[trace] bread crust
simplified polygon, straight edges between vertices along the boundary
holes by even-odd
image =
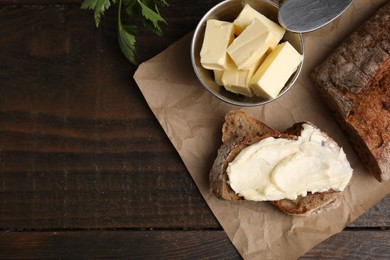
[[[366,168],[375,176],[378,181],[384,181],[390,179],[390,1],[380,9],[367,21],[340,44],[329,57],[316,67],[311,75],[326,103],[334,113],[338,123],[346,133],[350,141]]]
[[[309,194],[304,197],[300,197],[295,200],[290,200],[286,199],[275,201],[270,202],[277,207],[282,211],[287,214],[292,215],[307,216],[311,214],[317,214],[325,211],[331,209],[335,208],[339,206],[342,200],[343,196],[342,192],[337,192],[331,190],[331,191],[319,193]]]
[[[225,121],[222,127],[222,142],[224,143],[232,139],[255,136],[261,136],[268,133],[279,133],[264,123],[260,121],[255,118],[248,115],[244,112],[239,110],[232,110],[227,113],[225,117]]]
[[[255,118],[248,115],[241,111],[230,111],[225,118],[225,122],[223,126],[222,134],[223,134],[222,140],[227,140],[220,147],[209,176],[211,191],[220,199],[231,201],[239,201],[245,199],[233,191],[229,184],[229,179],[226,170],[229,164],[239,153],[243,149],[268,137],[283,138],[294,140],[299,136],[303,128],[304,123],[313,125],[308,122],[301,122],[295,124],[281,133],[271,128]],[[305,216],[322,212],[339,206],[342,200],[342,193],[337,191],[331,190],[327,192],[309,194],[304,197],[300,196],[295,200],[290,200],[286,199],[270,202],[283,212],[290,215]],[[330,137],[323,133],[328,142],[333,142],[337,145]],[[250,130],[245,129],[250,123],[251,127]],[[243,125],[237,132],[238,125]],[[258,135],[259,131],[264,134]],[[256,125],[259,129],[254,129]],[[241,124],[236,123],[241,121]]]

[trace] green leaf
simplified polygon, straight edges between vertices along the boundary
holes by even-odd
[[[144,19],[143,20],[143,26],[147,28],[157,35],[160,36],[164,35],[162,30],[159,26],[157,28],[150,20]]]
[[[154,10],[150,8],[140,0],[137,0],[137,1],[141,7],[141,12],[145,21],[145,19],[151,22],[155,28],[157,32],[161,32],[162,31],[160,27],[159,26],[159,22],[163,22],[166,23],[166,22],[161,16],[158,11],[156,4],[155,6],[155,10]]]
[[[137,64],[135,57],[135,52],[136,34],[137,30],[136,26],[126,26],[119,23],[118,26],[118,38],[119,46],[122,52],[129,61],[135,65]]]
[[[136,3],[138,2],[135,0],[124,0],[123,3],[124,9],[126,13],[129,17],[133,17],[138,15],[139,14],[140,14],[139,6]]]
[[[163,34],[159,24],[161,22],[167,23],[161,16],[158,10],[158,6],[167,6],[168,4],[166,0],[84,0],[81,6],[82,9],[86,9],[93,10],[96,27],[99,26],[101,18],[105,11],[113,4],[118,3],[118,40],[121,51],[130,62],[136,65],[135,52],[136,36],[137,30],[136,26],[127,26],[122,24],[122,7],[124,8],[124,12],[131,18],[138,17],[142,17],[143,25],[151,30],[158,35]]]
[[[96,27],[98,27],[100,23],[101,17],[104,13],[104,11],[108,9],[111,5],[110,0],[84,0],[84,1],[81,5],[81,9],[85,9],[94,10],[94,18]],[[114,0],[113,3],[116,3],[116,0]]]
[[[169,5],[168,2],[167,2],[164,0],[157,0],[157,4],[163,7],[165,7]]]

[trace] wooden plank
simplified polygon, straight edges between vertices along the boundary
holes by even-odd
[[[118,258],[147,259],[239,259],[240,256],[223,231],[212,231],[207,231],[89,231],[61,232],[20,232],[0,233],[0,258],[4,259],[37,258],[42,259],[64,257],[71,259]]]
[[[348,230],[334,236],[313,248],[302,257],[299,259],[373,259],[389,259],[390,253],[390,230],[375,231],[371,230],[360,230],[358,231]]]
[[[361,216],[348,226],[351,227],[390,227],[390,194],[389,194],[382,200],[375,205],[367,211]]]
[[[4,259],[19,258],[56,258],[60,257],[75,258],[114,258],[171,259],[181,259],[185,258],[200,259],[240,259],[239,255],[223,231],[214,230],[198,231],[163,231],[159,230],[143,231],[119,230],[121,231],[72,231],[50,232],[0,232],[0,258]],[[336,235],[318,245],[299,259],[385,259],[390,255],[390,230],[374,231],[353,231],[349,230]]]
[[[139,90],[131,76],[136,67],[131,65],[124,59],[117,46],[115,14],[109,13],[101,29],[95,29],[91,13],[81,10],[76,6],[13,7],[1,7],[0,26],[3,35],[0,39],[0,124],[0,227],[11,229],[139,227],[220,227],[208,208],[173,147],[146,104]],[[140,42],[150,46],[156,39],[146,35]]]

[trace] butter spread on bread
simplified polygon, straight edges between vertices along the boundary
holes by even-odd
[[[315,128],[315,126],[307,122],[296,123],[292,126],[284,131],[282,133],[268,126],[261,121],[239,110],[234,110],[227,113],[222,128],[222,144],[218,151],[218,153],[210,172],[209,178],[211,190],[216,197],[222,200],[235,201],[245,200],[245,198],[234,191],[229,184],[229,177],[226,170],[230,162],[232,162],[241,151],[247,147],[269,137],[297,140],[302,134],[304,124],[308,124]],[[298,216],[307,216],[312,214],[316,214],[336,208],[343,202],[343,192],[331,189],[327,191],[321,192],[309,193],[305,196],[298,196],[298,198],[293,200],[289,199],[274,200],[269,202],[286,214]],[[326,143],[332,143],[337,147],[336,142],[323,132],[322,133]]]
[[[346,187],[349,182],[352,175],[352,170],[346,157],[344,151],[333,142],[329,142],[327,137],[321,131],[310,124],[304,123],[302,127],[301,135],[295,140],[291,139],[268,137],[243,149],[228,166],[226,171],[229,177],[229,183],[233,190],[248,200],[261,201],[288,199],[294,200],[301,196],[306,196],[308,192],[325,192],[330,190],[341,191]]]

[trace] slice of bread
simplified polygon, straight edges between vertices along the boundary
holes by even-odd
[[[325,102],[334,114],[335,118],[346,134],[361,161],[377,180],[383,182],[390,179],[390,17],[390,1],[386,2],[379,10],[340,43],[324,61],[315,68],[311,75],[314,82]]]
[[[212,192],[220,199],[232,201],[244,200],[244,198],[234,192],[230,186],[228,176],[226,172],[229,163],[238,155],[241,150],[250,145],[258,142],[268,137],[292,139],[297,139],[302,129],[302,123],[295,124],[283,133],[278,132],[255,118],[248,115],[241,111],[231,111],[226,115],[222,130],[222,140],[224,142],[218,151],[217,157],[210,172],[209,179]],[[295,200],[290,200],[286,199],[270,202],[286,214],[304,216],[319,213],[332,208],[339,206],[342,199],[342,192],[331,190],[327,192],[309,194],[304,197],[300,196]],[[324,135],[329,142],[334,142],[333,140],[324,133]]]
[[[277,133],[277,131],[268,126],[262,122],[253,117],[246,114],[244,111],[234,110],[227,113],[225,117],[225,121],[222,128],[222,142],[225,143],[230,140],[242,137],[261,136],[268,133]]]

